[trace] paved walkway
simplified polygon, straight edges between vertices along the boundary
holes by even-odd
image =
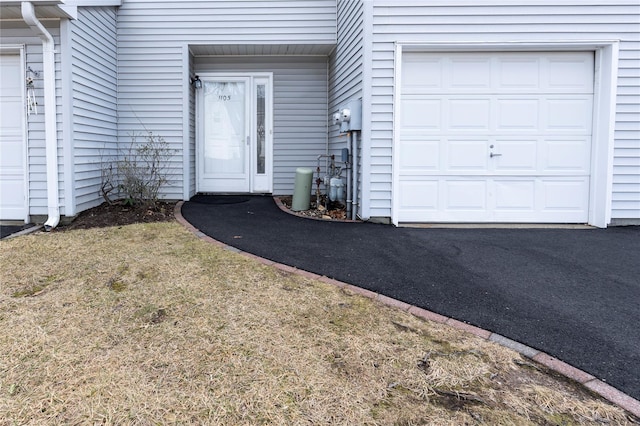
[[[563,229],[414,229],[364,223],[345,223],[318,221],[297,217],[281,211],[270,197],[198,197],[182,205],[182,215],[193,226],[218,241],[264,258],[329,277],[477,326],[544,352],[596,377],[636,399],[640,399],[640,227],[577,230]],[[637,408],[638,400],[630,403]]]
[[[42,227],[32,224],[10,225],[0,224],[0,239],[4,239],[9,237],[13,237],[26,234],[34,231]]]

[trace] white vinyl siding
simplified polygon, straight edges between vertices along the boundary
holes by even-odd
[[[561,43],[586,40],[620,40],[620,51],[614,153],[612,219],[640,219],[640,115],[640,40],[637,23],[640,17],[637,1],[627,0],[612,1],[605,5],[592,1],[537,2],[533,5],[515,5],[505,1],[439,1],[421,5],[414,1],[390,0],[375,0],[373,8],[371,113],[370,203],[370,216],[391,216],[392,162],[391,153],[393,133],[394,51],[396,42],[440,43],[445,42],[485,42],[503,43],[519,41],[554,42]]]
[[[334,0],[247,1],[160,1],[126,0],[118,11],[118,85],[119,143],[127,143],[131,135],[147,130],[162,136],[176,152],[169,164],[171,181],[162,194],[165,198],[182,199],[184,195],[184,138],[190,138],[189,131],[184,128],[184,114],[189,113],[189,100],[184,99],[184,85],[189,73],[183,57],[183,46],[201,46],[200,55],[210,49],[212,54],[219,53],[221,46],[282,46],[284,53],[295,53],[297,45],[303,53],[313,49],[309,46],[334,46],[336,38]],[[282,189],[279,175],[275,175],[276,190]],[[326,124],[326,107],[320,124]],[[266,47],[265,55],[273,51]]]
[[[27,135],[27,155],[28,199],[29,215],[44,216],[48,214],[47,207],[47,196],[45,132],[44,110],[43,65],[42,42],[23,22],[11,21],[4,21],[0,30],[1,43],[9,45],[25,45],[25,69],[30,68],[40,74],[34,77],[35,94],[38,114],[31,114],[26,117]],[[62,137],[61,127],[62,115],[60,111],[61,103],[60,40],[59,21],[42,21],[46,28],[54,38],[56,51],[55,59],[56,63],[56,94],[58,137],[59,197],[61,208],[61,214],[64,214],[64,191],[62,179],[62,169],[64,161],[61,136]]]
[[[326,153],[327,73],[327,58],[310,56],[300,57],[293,56],[285,57],[211,57],[195,58],[195,74],[207,72],[273,72],[274,119],[273,152],[273,176],[274,194],[281,195],[292,194],[296,167],[310,167],[315,170],[318,155]]]
[[[340,134],[339,126],[332,123],[332,114],[338,111],[340,107],[345,106],[349,100],[362,99],[363,89],[363,42],[364,32],[363,21],[364,5],[361,1],[345,0],[337,0],[337,46],[330,56],[329,83],[329,142],[328,153],[335,155],[338,160],[341,155],[341,149],[347,147],[347,134]],[[361,191],[357,197],[361,200]],[[361,161],[360,155],[358,159],[359,165]],[[358,206],[363,205],[358,201]]]
[[[336,111],[349,100],[362,98],[363,46],[363,3],[349,0],[338,0],[338,11],[337,26],[338,44],[330,56],[329,107],[330,114]],[[340,126],[332,126],[330,132],[330,145],[339,144],[338,149],[346,146],[346,138],[338,136]]]
[[[78,19],[70,22],[71,54],[72,114],[72,146],[74,167],[73,175],[77,213],[105,201],[100,195],[101,175],[101,168],[106,167],[110,160],[114,160],[118,154],[117,139],[117,78],[116,35],[116,9],[111,7],[102,7],[86,8],[80,7],[78,11]]]

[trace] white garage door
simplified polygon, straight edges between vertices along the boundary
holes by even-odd
[[[2,54],[0,58],[0,220],[22,220],[26,219],[25,194],[25,155],[23,129],[23,118],[24,112],[22,96],[23,80],[21,76],[20,56]]]
[[[484,53],[407,53],[403,55],[400,104],[399,157],[396,191],[399,222],[531,222],[580,223],[588,221],[594,72],[593,52]]]

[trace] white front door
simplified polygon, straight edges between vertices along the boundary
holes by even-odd
[[[198,91],[198,149],[197,192],[232,193],[272,193],[272,151],[271,76],[266,74],[246,75],[210,75],[200,75],[204,87]]]
[[[554,222],[583,223],[588,221],[589,204],[593,97],[594,89],[594,56],[593,52],[411,53],[403,54],[398,153],[400,157],[397,188],[399,222]]]
[[[24,80],[22,76],[21,60],[20,55],[12,54],[1,54],[0,59],[0,220],[23,220],[27,219],[25,172],[26,163],[25,158],[26,153],[24,137],[24,115],[23,96]]]

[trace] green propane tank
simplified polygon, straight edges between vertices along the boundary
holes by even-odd
[[[296,211],[302,211],[310,209],[310,201],[313,172],[312,168],[297,168],[296,171],[294,191],[291,210]]]

